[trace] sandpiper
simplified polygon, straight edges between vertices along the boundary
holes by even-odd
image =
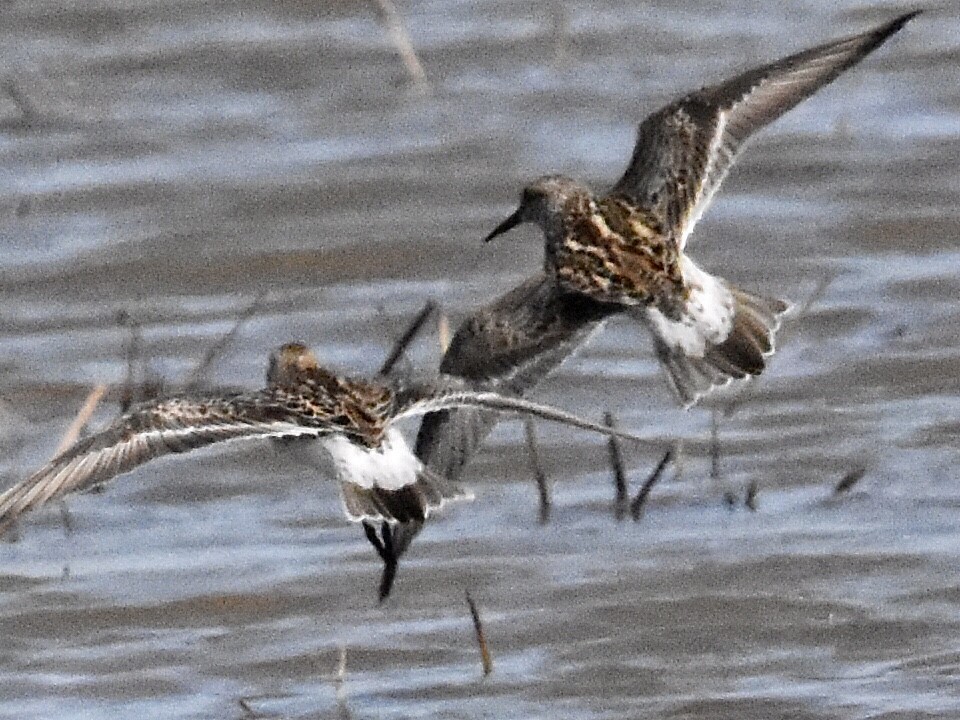
[[[618,186],[624,190],[646,180],[648,188],[656,189],[655,168],[694,171],[687,178],[662,177],[659,192],[673,192],[672,201],[665,194],[661,205],[674,213],[690,204],[692,195],[681,193],[680,181],[700,183],[696,202],[680,224],[686,233],[672,239],[680,248],[749,133],[768,123],[869,53],[918,13],[910,13],[866,34],[801,53],[687,97],[660,110],[643,123],[630,167]],[[606,301],[602,291],[597,298],[578,289],[566,290],[548,256],[545,272],[538,272],[490,303],[475,309],[459,326],[441,363],[440,372],[459,379],[473,387],[502,388],[518,395],[534,387],[578,349],[613,316],[625,312],[643,312],[645,306]],[[428,467],[450,479],[457,479],[482,440],[496,424],[497,415],[478,408],[463,408],[426,415],[416,439],[416,454]],[[385,525],[382,532],[389,541],[380,596],[388,594],[399,561],[421,528],[421,523],[405,523],[392,529]],[[654,327],[655,345],[664,365],[684,364],[685,353],[663,340]],[[676,124],[680,119],[688,123],[687,129],[699,131],[700,149],[685,146]],[[686,383],[676,389],[682,402],[689,405],[713,386],[712,382],[700,393]],[[522,207],[488,237],[530,219]],[[547,239],[561,240],[563,233],[553,229]],[[645,205],[636,202],[627,206],[637,208],[640,219]],[[671,153],[685,150],[691,154],[675,158]],[[711,162],[709,175],[705,175],[705,158]],[[712,145],[702,146],[707,136],[714,140]],[[721,116],[724,123],[719,133],[716,128]],[[687,361],[699,366],[700,357]],[[666,218],[676,225],[676,214]]]
[[[466,496],[466,492],[427,468],[410,450],[394,422],[404,417],[463,406],[530,415],[600,433],[641,441],[637,436],[612,430],[558,409],[490,391],[474,391],[452,383],[394,385],[340,376],[321,366],[311,351],[301,344],[286,344],[270,356],[267,387],[256,392],[176,397],[137,406],[106,429],[76,443],[38,471],[0,495],[0,535],[23,513],[67,493],[96,486],[158,457],[243,438],[316,438],[332,459],[340,481],[345,512],[350,521],[422,522],[431,510],[447,500]]]
[[[785,301],[750,293],[700,269],[685,252],[686,241],[748,138],[864,58],[919,13],[910,12],[865,33],[834,41],[750,70],[724,82],[692,92],[651,114],[641,123],[631,161],[622,178],[605,195],[594,195],[588,188],[562,175],[547,175],[524,188],[519,207],[487,236],[486,241],[526,221],[538,225],[545,235],[545,268],[561,291],[584,295],[598,302],[619,306],[639,316],[653,334],[655,351],[680,402],[687,408],[715,387],[763,372],[766,357],[774,352],[774,335],[789,304]]]

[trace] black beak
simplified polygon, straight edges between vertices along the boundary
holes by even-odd
[[[508,217],[502,222],[489,234],[484,238],[484,242],[488,242],[495,237],[512,229],[523,222],[523,220],[520,207],[515,212]]]

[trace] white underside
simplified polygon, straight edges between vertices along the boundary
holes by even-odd
[[[396,490],[416,482],[422,464],[411,451],[399,430],[392,428],[387,430],[380,446],[374,449],[364,448],[339,435],[322,438],[320,442],[329,454],[341,481],[349,482],[367,489],[377,487],[388,490]]]
[[[647,318],[653,330],[669,348],[681,351],[688,356],[703,357],[709,344],[716,345],[727,339],[733,327],[735,304],[732,294],[724,281],[705,272],[684,255],[681,259],[681,269],[685,284],[690,290],[690,295],[680,321],[669,320],[661,311],[651,307],[646,310]]]

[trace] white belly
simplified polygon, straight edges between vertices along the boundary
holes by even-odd
[[[415,483],[422,465],[410,449],[399,430],[392,428],[386,431],[384,439],[378,448],[370,449],[354,444],[342,436],[323,438],[319,441],[330,455],[340,479],[365,488],[377,487],[389,490],[395,490]]]

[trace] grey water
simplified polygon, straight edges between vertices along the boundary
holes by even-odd
[[[24,519],[14,541],[0,544],[0,718],[306,718],[927,718],[960,716],[960,244],[960,92],[960,11],[947,2],[921,16],[875,55],[755,138],[690,241],[699,264],[747,287],[812,304],[790,321],[768,373],[738,396],[718,400],[717,466],[712,470],[711,409],[677,410],[638,327],[615,319],[532,395],[594,418],[609,409],[630,430],[683,443],[683,462],[653,489],[641,522],[613,520],[611,475],[603,439],[544,425],[537,429],[555,500],[549,524],[541,525],[521,424],[504,421],[467,472],[477,500],[447,508],[413,545],[389,602],[376,603],[379,562],[357,528],[343,520],[334,484],[295,456],[258,443],[156,462],[96,493],[69,498],[70,532],[55,505]],[[101,0],[74,4],[27,0],[0,4],[0,488],[26,475],[48,459],[92,386],[112,385],[93,423],[115,417],[130,334],[116,319],[124,311],[141,327],[149,371],[173,391],[251,303],[254,311],[212,369],[210,385],[258,387],[270,348],[289,340],[306,341],[331,365],[358,374],[374,372],[395,338],[428,298],[440,302],[453,323],[534,271],[542,259],[541,240],[530,227],[485,246],[480,239],[514,207],[522,183],[545,172],[564,172],[603,187],[623,171],[639,119],[682,92],[818,42],[861,31],[910,8],[896,3],[625,2],[397,0],[431,86],[429,94],[412,88],[371,2]],[[480,605],[496,670],[484,680],[463,591]],[[625,448],[633,493],[660,459],[658,453]],[[429,373],[440,356],[432,325],[410,354],[411,366]],[[860,466],[865,475],[849,494],[832,499],[834,484]],[[741,504],[749,486],[757,487],[756,512]],[[336,677],[342,647],[347,667],[339,692]]]

